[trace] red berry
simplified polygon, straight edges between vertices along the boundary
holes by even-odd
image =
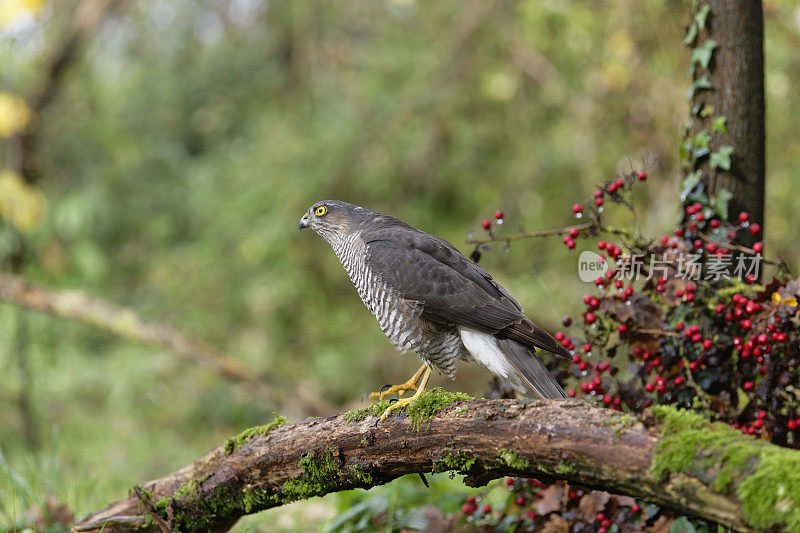
[[[721,314],[723,313],[725,308],[724,304],[720,303],[716,305],[715,310],[716,314]]]
[[[759,233],[760,233],[761,229],[760,225],[758,223],[754,223],[750,226],[749,230],[751,234],[755,236]]]
[[[581,204],[577,204],[577,203],[573,205],[572,209],[573,213],[577,214],[582,212],[583,209]]]
[[[679,376],[677,376],[674,380],[675,385],[678,386],[682,385],[684,381],[683,377]]]
[[[606,242],[601,240],[597,243],[597,247],[601,250],[603,250],[605,249],[607,244]]]
[[[792,430],[796,429],[797,427],[797,423],[794,419],[787,421],[787,429]]]
[[[764,421],[760,419],[756,419],[758,420],[753,421],[753,427],[758,428],[759,428],[763,427],[764,423]]]
[[[735,240],[735,236],[736,234],[734,230],[730,230],[727,235],[728,240],[731,241],[731,242]]]
[[[749,392],[753,390],[754,388],[754,382],[750,381],[746,381],[743,385],[743,389],[747,392]]]
[[[676,324],[675,329],[678,331],[683,331],[685,327],[685,324],[682,322],[680,322]]]
[[[470,515],[474,513],[475,509],[473,504],[466,503],[462,505],[461,509],[462,513],[466,515]]]
[[[759,419],[763,419],[767,416],[767,412],[764,410],[759,410],[757,414],[757,418]]]
[[[484,514],[487,514],[491,512],[491,506],[488,504],[487,504],[483,506],[483,510]]]
[[[569,250],[570,249],[574,249],[575,247],[575,241],[571,239],[565,243]]]
[[[719,219],[712,219],[710,222],[710,224],[711,228],[715,229],[719,227],[720,226],[720,222]]]
[[[506,481],[507,486],[512,486],[515,484],[515,480],[512,478],[507,478]]]
[[[606,519],[606,515],[605,517],[604,513],[597,513],[596,518],[596,522],[601,522]]]
[[[669,237],[666,235],[662,235],[660,239],[661,244],[665,245],[668,244],[669,240]]]
[[[617,178],[614,183],[615,187],[618,188],[622,188],[624,185],[624,180],[621,178]]]
[[[655,385],[651,382],[650,382],[645,385],[645,390],[648,392],[653,392],[655,388]]]
[[[583,346],[584,353],[585,352],[590,352],[592,348],[591,344],[587,343],[586,342]]]
[[[482,226],[484,230],[489,230],[491,226],[491,221],[487,220],[489,219],[485,219],[481,222],[481,226]]]
[[[582,362],[578,363],[578,368],[580,371],[584,371],[588,368],[588,364],[584,361],[580,361]]]
[[[682,228],[677,228],[674,233],[676,236],[681,237],[682,237],[684,233]]]
[[[575,238],[577,238],[579,234],[579,230],[575,228],[571,228],[569,231],[569,236],[574,239]]]
[[[748,221],[749,217],[749,213],[745,211],[744,211],[739,214],[739,221],[743,223]]]
[[[634,513],[638,513],[641,509],[640,505],[639,504],[635,504],[631,507],[631,511]]]
[[[740,322],[741,327],[744,329],[748,329],[751,327],[752,323],[750,319],[745,319]]]
[[[702,345],[705,350],[709,350],[713,345],[713,343],[711,339],[705,339],[704,341],[703,339]]]
[[[717,248],[717,247],[716,243],[711,242],[706,245],[706,249],[710,252],[712,253],[716,252]]]
[[[647,177],[647,175],[645,171],[639,171],[637,174],[638,179],[641,181],[646,181]]]
[[[520,506],[524,504],[525,502],[525,498],[522,496],[518,496],[515,501],[516,504]]]
[[[701,212],[696,215],[696,219],[698,222],[702,222],[706,216]]]
[[[503,212],[499,210],[498,209],[495,213],[495,219],[500,220],[504,218]]]
[[[619,324],[617,329],[619,333],[625,333],[627,330],[627,326],[624,324]]]
[[[603,205],[604,201],[602,197],[597,197],[599,198],[595,198],[595,205],[598,206],[598,207]]]
[[[526,513],[528,518],[532,520],[537,516],[536,512],[532,510],[528,510]]]
[[[693,244],[693,245],[695,249],[699,249],[702,248],[703,245],[702,240],[698,239],[696,239]]]
[[[567,395],[570,397],[575,397],[576,395],[576,391],[574,388],[570,388],[567,392]]]
[[[758,242],[754,243],[752,248],[755,253],[761,253],[763,250],[763,245],[761,242]]]

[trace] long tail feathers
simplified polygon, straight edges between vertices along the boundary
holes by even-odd
[[[497,339],[497,346],[516,372],[525,383],[520,383],[520,379],[508,379],[509,383],[519,392],[526,395],[530,395],[530,390],[520,390],[524,388],[530,389],[538,395],[546,399],[569,398],[560,386],[534,354],[532,349],[510,339]]]

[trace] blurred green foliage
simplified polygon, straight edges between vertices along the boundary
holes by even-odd
[[[329,248],[313,234],[297,233],[297,220],[314,200],[337,198],[387,212],[458,244],[497,208],[507,214],[503,233],[564,226],[572,222],[569,205],[588,196],[593,184],[641,162],[641,154],[655,153],[657,164],[639,201],[647,230],[654,236],[671,225],[677,210],[679,130],[686,113],[688,53],[680,44],[688,14],[682,1],[605,2],[601,0],[488,2],[202,0],[121,2],[100,25],[66,73],[54,101],[39,118],[33,163],[48,209],[38,228],[21,235],[6,221],[0,229],[0,255],[7,259],[26,247],[25,277],[47,286],[76,288],[137,310],[144,318],[168,323],[217,346],[267,374],[292,395],[312,390],[338,408],[357,404],[360,393],[408,377],[419,364],[415,356],[397,356],[363,306]],[[35,494],[52,493],[80,515],[123,495],[132,484],[178,468],[245,427],[269,421],[273,409],[293,417],[307,416],[296,404],[264,405],[207,368],[188,365],[166,351],[129,343],[89,328],[2,305],[0,316],[0,444],[11,466],[34,486]],[[768,242],[797,266],[800,231],[795,201],[800,189],[800,143],[793,129],[800,120],[800,93],[794,91],[800,71],[800,10],[793,1],[765,1],[768,122]],[[509,253],[485,253],[482,263],[519,298],[531,316],[549,328],[578,307],[585,288],[573,273],[575,259],[556,239],[516,243]],[[52,2],[30,23],[0,33],[1,91],[31,95],[44,75],[43,64],[69,26],[75,2]],[[28,503],[8,473],[0,470],[0,523],[15,519]],[[488,375],[466,366],[450,389],[481,394]],[[26,441],[20,397],[28,397],[38,449]],[[17,149],[12,138],[3,143],[0,168],[12,167]],[[250,528],[289,512],[278,510],[247,520]],[[312,522],[287,521],[286,529],[306,529]],[[28,326],[27,340],[18,338],[21,320]]]

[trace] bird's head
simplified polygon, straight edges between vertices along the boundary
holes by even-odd
[[[326,200],[313,203],[300,220],[299,225],[300,230],[310,228],[331,244],[357,227],[372,213],[368,210],[345,202],[333,200]]]

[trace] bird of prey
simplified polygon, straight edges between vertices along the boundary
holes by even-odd
[[[383,391],[388,394],[416,391],[412,397],[401,399],[386,410],[383,419],[394,409],[408,404],[422,394],[433,368],[453,379],[457,360],[474,361],[483,365],[523,395],[534,393],[544,398],[567,398],[566,394],[534,354],[536,347],[566,358],[572,355],[546,332],[528,319],[516,299],[483,269],[466,257],[447,241],[419,230],[393,217],[340,201],[326,200],[313,204],[299,222],[299,229],[311,228],[330,245],[349,276],[364,304],[375,316],[382,330],[397,350],[417,352],[424,364],[409,381]],[[372,397],[382,397],[383,393],[373,393]]]

